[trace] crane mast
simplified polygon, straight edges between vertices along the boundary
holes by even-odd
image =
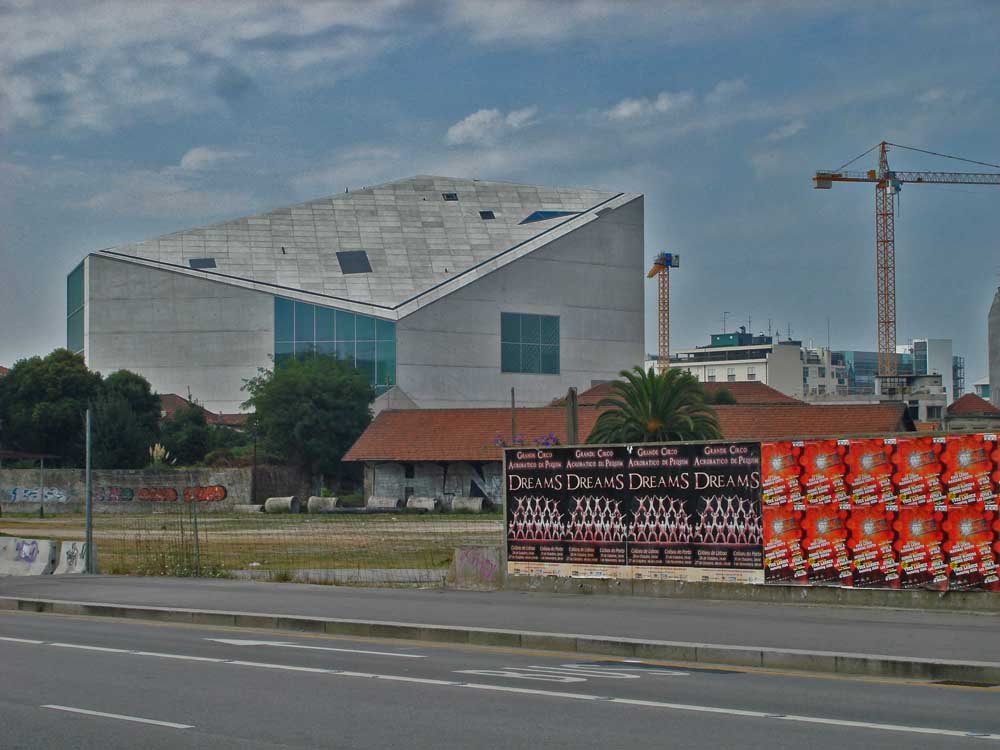
[[[669,367],[670,353],[670,269],[679,267],[680,254],[668,253],[660,253],[655,257],[652,265],[647,274],[647,278],[657,277],[658,300],[657,365],[657,372],[661,374]]]

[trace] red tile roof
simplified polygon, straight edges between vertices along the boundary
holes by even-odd
[[[0,376],[3,376],[9,373],[9,369],[5,367],[1,366],[0,367]]]
[[[744,382],[702,382],[701,385],[706,394],[713,398],[720,390],[728,390],[734,397],[738,404],[758,404],[779,403],[800,404],[804,403],[773,388],[758,381],[746,381]],[[580,406],[594,406],[602,399],[612,395],[612,382],[598,384],[578,394],[578,402]],[[552,401],[552,406],[562,406],[565,402],[565,396]]]
[[[176,394],[160,394],[161,411],[164,419],[172,418],[176,411],[183,407],[195,406],[204,412],[207,423],[217,425],[232,427],[242,427],[246,422],[248,414],[240,414],[214,413],[206,409],[199,404],[193,403]]]
[[[947,407],[947,411],[948,415],[1000,416],[1000,410],[989,402],[974,394],[970,393],[964,395]]]
[[[386,410],[380,413],[343,458],[347,461],[500,461],[502,450],[494,443],[499,437],[510,443],[511,415],[509,408],[475,408],[465,409]],[[715,407],[723,434],[728,439],[754,440],[779,438],[836,437],[913,431],[913,426],[903,404],[814,405],[794,403],[725,405]],[[516,430],[527,446],[554,433],[560,444],[566,444],[565,408],[551,407],[525,408],[516,410]],[[593,428],[600,411],[587,405],[579,408],[579,436],[582,443]]]

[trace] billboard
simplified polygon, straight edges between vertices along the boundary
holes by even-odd
[[[691,444],[525,448],[507,449],[505,459],[508,570],[510,574],[748,582],[764,582],[760,492],[760,446],[756,443],[734,442]]]
[[[991,433],[974,435],[914,436],[840,440],[779,441],[762,444],[762,507],[766,582],[888,588],[973,589],[998,590],[997,559],[1000,548],[1000,525],[997,521],[997,437]]]
[[[840,586],[866,588],[1000,591],[1000,513],[998,509],[1000,442],[995,434],[928,436],[914,434],[876,438],[658,444],[507,449],[505,456],[508,574]]]

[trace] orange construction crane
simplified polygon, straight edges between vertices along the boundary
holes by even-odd
[[[680,254],[666,253],[660,253],[655,257],[652,265],[647,274],[647,278],[658,276],[658,334],[657,373],[663,373],[669,367],[670,351],[670,294],[669,283],[670,269],[679,267]]]
[[[895,198],[904,183],[943,184],[985,184],[1000,185],[1000,174],[986,173],[960,173],[928,171],[896,171],[889,168],[887,155],[890,148],[902,149],[1000,169],[1000,165],[981,162],[900,145],[883,141],[836,170],[830,171],[817,171],[813,179],[815,189],[830,189],[833,182],[856,182],[873,183],[875,187],[876,263],[876,280],[878,327],[878,376],[891,378],[897,375],[896,354],[895,246],[894,241]],[[875,150],[879,153],[878,170],[858,171],[843,171],[846,167]]]

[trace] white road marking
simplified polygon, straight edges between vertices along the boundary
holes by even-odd
[[[129,651],[131,650],[123,649],[75,644],[56,642],[52,642],[48,644],[55,647],[93,651],[128,654],[133,652]]]
[[[9,637],[0,637],[0,641],[28,644],[40,645],[46,642],[39,640],[24,639]]]
[[[875,723],[815,716],[790,715],[723,707],[673,703],[640,699],[618,698],[599,695],[476,683],[469,683],[418,677],[327,669],[248,661],[206,659],[217,663],[278,670],[324,674],[335,676],[392,681],[516,694],[521,694],[586,701],[601,701],[621,705],[721,715],[755,719],[772,720],[892,732],[1000,741],[1000,734],[938,728]],[[207,658],[116,649],[20,639],[3,639],[13,642],[137,655],[145,655],[202,660]],[[46,704],[46,708],[177,728],[193,728],[188,725]],[[583,677],[572,678],[565,675],[551,674],[546,679],[585,681]],[[461,673],[484,674],[506,670],[468,670]],[[540,674],[534,678],[542,679],[544,675]]]
[[[194,725],[189,725],[177,723],[118,714],[102,712],[72,707],[51,704],[47,704],[40,707],[67,712],[113,719],[159,726],[178,729],[185,729],[194,728]]]
[[[224,662],[224,659],[209,657],[205,657],[177,654],[172,654],[159,652],[137,651],[128,652],[134,655],[180,660],[199,661],[204,662],[217,663]]]
[[[243,646],[264,646],[335,652],[351,653],[406,658],[427,658],[425,655],[355,649],[344,648],[324,647],[286,642],[207,638],[206,640],[230,645]]]
[[[505,677],[515,679],[531,680],[563,683],[586,682],[586,677],[552,674],[533,674],[526,670],[520,671],[516,671],[512,668],[510,669],[496,669],[492,670],[488,669],[478,670],[454,670],[458,674],[467,674],[479,676],[496,677]]]

